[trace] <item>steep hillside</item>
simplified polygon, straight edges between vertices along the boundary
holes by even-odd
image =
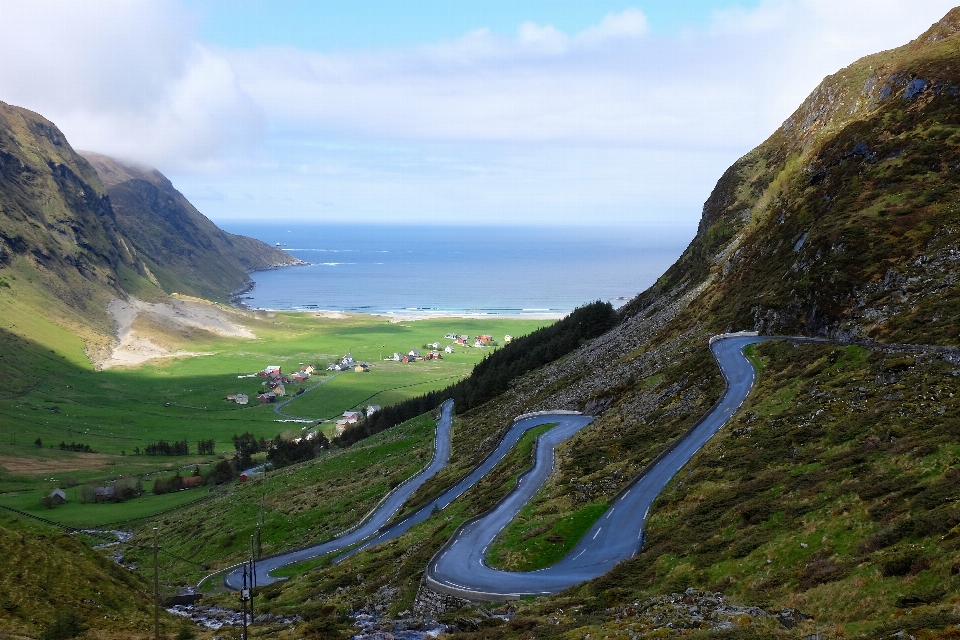
[[[4,511],[0,516],[0,604],[0,632],[6,638],[72,638],[86,631],[82,638],[153,638],[153,606],[150,585],[137,574],[121,567],[78,539]],[[164,612],[162,616],[162,629],[169,634],[176,627],[173,618]]]
[[[0,103],[0,279],[18,266],[36,273],[39,286],[55,299],[80,312],[103,316],[99,308],[105,296],[123,294],[122,273],[134,279],[142,275],[137,258],[120,233],[106,192],[90,165],[74,151],[54,124],[31,111]],[[10,278],[4,278],[7,287],[12,286]]]
[[[223,232],[194,208],[158,171],[127,166],[100,155],[89,154],[96,168],[74,150],[54,124],[29,110],[0,103],[0,354],[16,351],[18,341],[27,340],[66,356],[67,343],[72,357],[75,338],[79,339],[90,363],[104,360],[115,341],[115,323],[107,308],[111,300],[132,296],[158,303],[174,292],[225,301],[233,291],[249,282],[248,271],[299,262],[285,253],[256,240]],[[17,386],[33,384],[29,366]]]
[[[106,189],[114,211],[118,228],[140,255],[147,269],[167,293],[177,292],[212,299],[225,300],[230,293],[248,280],[246,272],[299,263],[295,258],[258,240],[225,232],[204,216],[156,169],[133,166],[93,152],[83,152],[83,156],[90,162]]]
[[[708,321],[713,328],[755,329],[769,333],[798,332],[836,337],[957,344],[959,331],[951,319],[956,313],[957,248],[960,237],[957,208],[960,173],[960,10],[955,9],[918,39],[901,48],[867,57],[826,78],[797,110],[768,140],[734,164],[721,178],[706,204],[697,236],[681,258],[652,290],[633,303],[627,313],[634,313],[660,295],[691,283],[710,282],[713,286],[691,307],[687,318]]]

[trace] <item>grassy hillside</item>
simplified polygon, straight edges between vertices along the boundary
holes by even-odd
[[[0,514],[0,627],[7,638],[69,638],[84,633],[83,638],[150,638],[153,633],[152,591],[150,585],[136,574],[123,568],[74,537],[29,522],[19,517]],[[173,620],[164,611],[162,618],[164,634],[175,629]]]

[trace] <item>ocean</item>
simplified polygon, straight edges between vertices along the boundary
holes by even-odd
[[[603,299],[619,306],[652,284],[680,255],[696,231],[693,225],[657,225],[622,227],[535,227],[320,225],[291,222],[271,225],[238,223],[220,225],[232,233],[250,236],[280,247],[309,265],[251,273],[256,286],[241,300],[247,307],[276,310],[324,310],[377,314],[458,315],[563,315],[584,304]]]

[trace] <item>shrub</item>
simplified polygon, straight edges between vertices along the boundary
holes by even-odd
[[[68,609],[59,612],[55,621],[43,631],[40,637],[43,640],[66,640],[76,637],[83,632],[86,628],[82,623],[81,618],[73,611]]]

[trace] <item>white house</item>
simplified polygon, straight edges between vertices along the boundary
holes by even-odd
[[[444,352],[448,354],[451,354],[455,352],[452,346],[448,345],[449,346],[445,347]]]
[[[358,421],[360,417],[360,413],[356,411],[345,411],[343,414],[343,418],[349,423],[354,423]]]
[[[238,404],[244,405],[248,404],[249,400],[248,395],[244,394],[236,394],[235,398],[235,402]]]
[[[506,344],[510,343],[513,339],[513,338],[510,334],[506,334],[504,338],[504,343]]]
[[[366,408],[366,416],[369,417],[375,413],[376,412],[381,410],[381,406],[379,405],[368,405]]]

